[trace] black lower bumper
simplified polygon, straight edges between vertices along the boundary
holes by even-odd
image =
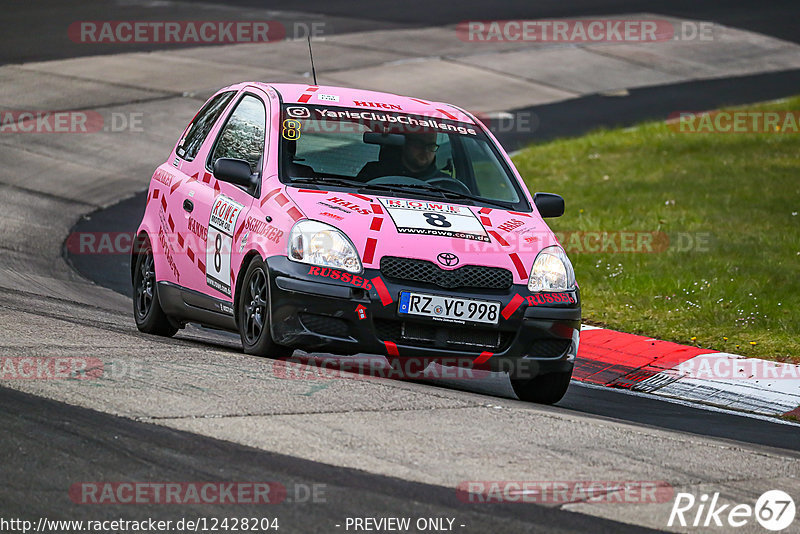
[[[293,262],[282,256],[268,258],[273,339],[278,343],[311,352],[327,352],[339,354],[367,353],[437,362],[449,365],[469,366],[496,371],[508,371],[514,377],[524,378],[552,372],[571,371],[577,350],[580,328],[580,302],[578,290],[566,292],[572,302],[546,303],[529,292],[526,285],[516,285],[504,290],[459,288],[446,289],[430,284],[389,279],[378,270],[368,269],[359,276]],[[465,322],[461,324],[398,314],[398,301],[401,291],[406,291],[500,302],[501,313],[497,325]]]

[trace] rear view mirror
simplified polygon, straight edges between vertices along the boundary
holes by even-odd
[[[375,144],[383,146],[403,146],[405,143],[405,136],[401,134],[374,132],[365,132],[363,135],[363,142],[367,144]]]
[[[214,162],[213,169],[213,173],[215,178],[222,181],[246,187],[251,187],[254,183],[251,171],[250,164],[244,160],[232,158],[219,158]]]
[[[565,211],[565,204],[564,200],[560,195],[549,193],[534,193],[534,203],[542,218],[555,217],[559,217],[563,215]]]

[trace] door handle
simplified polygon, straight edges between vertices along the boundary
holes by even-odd
[[[193,202],[189,199],[185,199],[183,203],[183,209],[187,212],[191,213],[192,212],[194,207]]]

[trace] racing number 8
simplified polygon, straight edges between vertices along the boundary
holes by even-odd
[[[299,121],[291,119],[287,119],[283,121],[282,136],[288,140],[294,140],[299,139],[300,135],[301,124]]]
[[[214,263],[216,272],[219,273],[221,269],[221,262],[222,258],[221,257],[222,237],[220,233],[217,233],[215,238]]]
[[[447,228],[453,226],[450,222],[446,220],[446,218],[443,214],[437,213],[423,213],[427,223],[433,226],[443,228]]]

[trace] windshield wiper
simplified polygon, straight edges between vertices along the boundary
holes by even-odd
[[[371,184],[355,180],[343,178],[327,176],[321,176],[317,177],[300,177],[292,179],[292,183],[320,185],[325,184],[359,188],[359,192],[375,191],[417,193],[417,194],[436,193],[442,198],[450,198],[467,199],[476,202],[480,202],[492,205],[506,210],[511,209],[510,205],[501,201],[490,200],[479,196],[459,192],[426,184],[407,184],[395,183]]]
[[[292,180],[292,184],[334,185],[352,187],[358,188],[359,192],[365,192],[371,190],[375,191],[392,192],[402,191],[403,192],[413,192],[415,188],[424,190],[423,192],[417,191],[418,193],[437,192],[441,198],[446,198],[438,188],[426,187],[420,185],[398,184],[371,184],[364,182],[344,178],[324,176],[318,177],[300,177]]]
[[[306,184],[321,185],[325,184],[346,186],[351,187],[363,187],[365,182],[343,178],[324,176],[318,177],[298,177],[291,180],[291,184]]]
[[[335,185],[340,186],[353,187],[357,188],[359,192],[377,191],[388,192],[399,192],[397,191],[407,192],[412,191],[414,186],[410,186],[406,184],[371,184],[364,182],[344,178],[324,176],[318,177],[300,177],[292,180],[292,184]],[[445,195],[440,194],[443,199]]]
[[[416,189],[420,189],[427,192],[433,192],[440,193],[443,198],[454,198],[468,199],[477,202],[487,203],[507,210],[512,209],[509,203],[487,199],[479,196],[451,190],[426,184],[381,184],[390,186],[394,189],[400,189],[404,191],[412,191]]]

